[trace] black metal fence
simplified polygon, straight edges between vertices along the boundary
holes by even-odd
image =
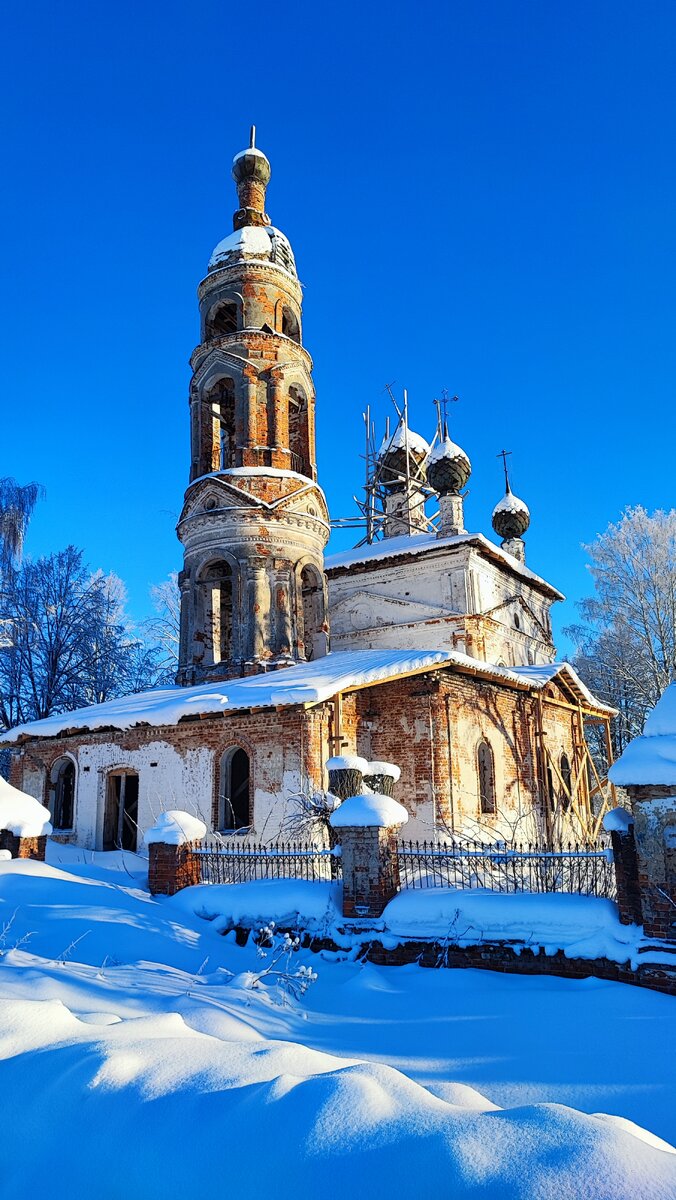
[[[341,864],[340,851],[325,849],[310,843],[286,843],[265,844],[227,839],[221,842],[203,842],[193,848],[191,853],[199,860],[201,881],[205,883],[230,884],[263,879],[298,879],[312,881],[331,881],[341,877]]]
[[[602,844],[582,845],[485,844],[476,842],[444,842],[436,843],[399,841],[398,848],[401,888],[429,888],[486,889],[499,892],[576,893],[616,899],[616,881],[612,852]]]

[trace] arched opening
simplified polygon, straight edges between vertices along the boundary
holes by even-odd
[[[240,328],[239,315],[239,304],[233,300],[227,300],[216,305],[209,313],[205,325],[205,340],[210,340],[236,332]]]
[[[298,320],[294,312],[289,307],[284,306],[282,310],[282,334],[300,344],[300,328]]]
[[[480,810],[482,814],[491,815],[496,813],[496,799],[494,757],[492,749],[487,741],[481,741],[477,751],[477,762],[479,786]]]
[[[203,447],[204,473],[228,469],[236,465],[235,420],[235,384],[232,378],[221,378],[211,386],[204,396],[204,428]]]
[[[552,812],[556,811],[557,799],[554,784],[554,780],[552,768],[550,764],[547,764],[546,771],[547,785],[549,805]]]
[[[51,815],[51,822],[55,831],[71,831],[74,824],[76,769],[73,760],[68,757],[64,757],[57,760],[52,767],[49,779],[49,788],[48,805]]]
[[[119,849],[135,851],[137,846],[139,778],[135,772],[122,769],[111,772],[108,776],[106,783],[106,796],[102,845],[104,851]]]
[[[248,754],[240,747],[227,750],[221,758],[219,777],[219,829],[224,832],[248,829],[251,825],[250,784],[250,762]]]
[[[310,473],[307,450],[308,439],[307,418],[307,401],[302,389],[293,385],[289,390],[288,405],[288,419],[290,462],[291,469],[308,477]]]
[[[324,623],[325,619],[323,582],[317,570],[311,566],[305,566],[301,573],[301,591],[303,626],[302,632],[305,656],[308,661],[323,656],[325,650]]]
[[[562,805],[565,812],[570,808],[572,801],[572,774],[571,765],[567,755],[563,752],[560,759],[560,775],[563,786],[562,791]]]
[[[514,613],[513,619],[514,623],[515,630],[521,630],[521,625],[520,618],[518,613]]]
[[[227,562],[221,561],[212,564],[202,573],[202,580],[204,623],[204,645],[206,662],[212,664],[227,662],[232,656],[233,608],[233,576],[231,567]]]

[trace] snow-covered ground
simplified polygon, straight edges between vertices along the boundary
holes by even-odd
[[[133,856],[105,855],[52,846],[52,863],[0,862],[0,1100],[4,1148],[0,1188],[3,1200],[37,1194],[56,1200],[149,1200],[212,1195],[360,1197],[424,1196],[663,1200],[676,1196],[676,1154],[658,1138],[676,1142],[675,1001],[668,996],[619,984],[412,967],[381,968],[333,955],[298,955],[319,977],[300,1002],[248,984],[262,965],[253,946],[241,948],[175,899],[152,899],[145,889],[145,865]]]

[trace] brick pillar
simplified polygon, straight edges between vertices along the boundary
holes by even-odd
[[[639,888],[644,928],[647,937],[676,940],[676,786],[658,785],[637,785],[627,787],[633,810]]]
[[[350,918],[379,917],[388,903],[398,892],[400,887],[397,836],[400,826],[389,827],[365,826],[352,827],[348,826],[339,829],[342,852],[343,892],[343,915]]]
[[[193,853],[194,843],[185,843],[181,845],[173,845],[160,842],[153,842],[148,846],[149,854],[148,883],[151,894],[173,895],[184,888],[201,882],[200,858]]]
[[[611,830],[611,839],[617,887],[617,901],[620,922],[624,924],[643,924],[643,917],[636,847],[633,823],[625,831]]]
[[[19,837],[7,830],[0,830],[0,849],[9,850],[13,859],[29,859],[45,862],[46,842],[46,835],[34,837]]]

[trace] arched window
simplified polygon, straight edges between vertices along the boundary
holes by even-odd
[[[204,641],[206,662],[216,664],[228,661],[232,655],[233,578],[231,566],[226,562],[217,562],[210,565],[203,573],[202,580],[204,606]]]
[[[221,378],[211,386],[204,396],[204,474],[236,466],[235,421],[235,386],[232,378]]]
[[[291,469],[301,474],[309,476],[309,464],[307,454],[307,400],[301,389],[293,385],[289,390],[288,411],[289,444]]]
[[[518,630],[522,629],[521,628],[521,624],[520,619],[518,613],[514,613],[513,619],[514,623],[514,627]]]
[[[325,651],[324,626],[325,617],[324,606],[324,593],[323,582],[317,570],[311,566],[305,566],[301,573],[301,590],[303,621],[303,640],[306,659],[309,661],[317,657],[321,657]]]
[[[496,814],[496,798],[494,760],[492,749],[486,741],[482,741],[478,747],[477,760],[479,786],[480,808],[481,814]]]
[[[236,332],[239,327],[239,309],[236,301],[230,300],[217,304],[210,312],[206,320],[205,333],[206,341]]]
[[[298,343],[300,343],[300,329],[298,320],[294,312],[288,307],[284,306],[282,312],[282,334],[288,337]]]
[[[562,804],[564,811],[568,810],[572,802],[572,772],[570,762],[566,754],[562,753],[560,761],[560,774],[563,785],[562,794]]]
[[[250,761],[247,752],[240,747],[230,749],[222,756],[220,764],[219,791],[219,827],[221,831],[245,830],[251,826],[250,796]]]
[[[76,773],[74,761],[67,757],[59,759],[53,764],[50,774],[49,799],[49,806],[53,828],[59,831],[70,831],[74,824],[75,792]]]

